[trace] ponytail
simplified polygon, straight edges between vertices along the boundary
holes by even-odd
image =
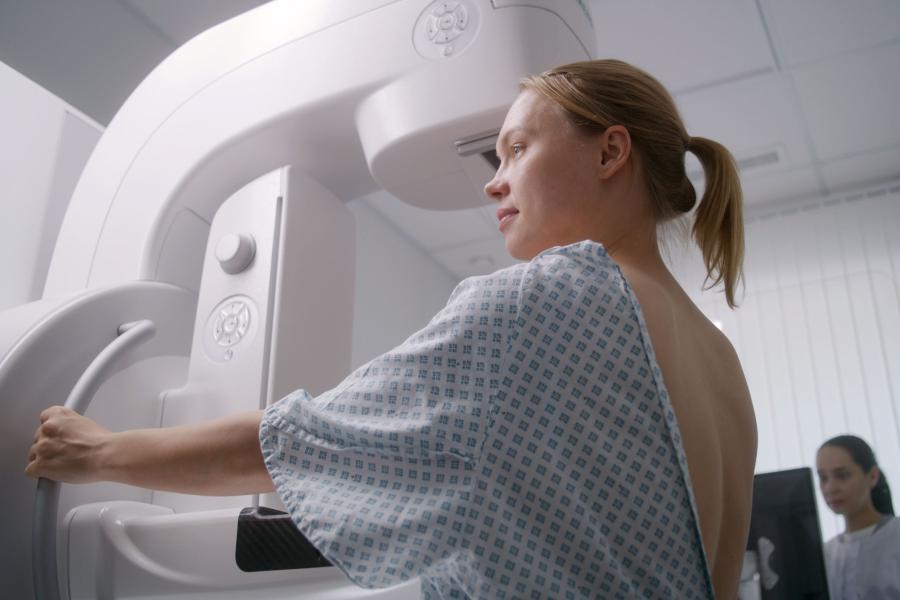
[[[872,489],[870,494],[875,510],[882,514],[895,516],[890,490],[883,472],[879,471],[879,476],[878,481]]]
[[[703,167],[706,181],[705,190],[696,213],[692,233],[701,250],[707,273],[707,281],[712,280],[708,288],[723,282],[727,304],[735,309],[735,290],[742,277],[742,268],[744,248],[742,193],[737,167],[732,156],[724,146],[710,139],[699,137],[691,137],[686,148],[697,156]]]

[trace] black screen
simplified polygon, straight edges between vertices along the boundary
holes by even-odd
[[[747,549],[756,551],[761,564],[760,579],[763,600],[829,599],[812,472],[809,467],[755,475],[754,480],[753,505],[750,532]]]

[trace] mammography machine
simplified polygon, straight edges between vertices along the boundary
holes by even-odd
[[[389,591],[357,589],[335,568],[245,571],[236,563],[237,523],[243,507],[281,505],[275,495],[207,499],[104,483],[42,490],[35,503],[35,484],[21,473],[40,410],[70,399],[111,430],[184,424],[268,405],[299,386],[316,394],[338,383],[349,371],[354,271],[354,224],[345,202],[381,187],[401,200],[430,209],[466,208],[483,202],[481,188],[492,174],[495,136],[522,76],[592,55],[594,32],[584,3],[574,0],[303,0],[275,0],[197,36],[158,66],[128,99],[101,138],[79,180],[58,237],[42,299],[0,313],[0,396],[3,400],[2,595],[6,597],[89,598],[418,598],[416,581]]]

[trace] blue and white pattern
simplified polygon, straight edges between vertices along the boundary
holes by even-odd
[[[713,593],[679,431],[637,301],[621,273],[602,246],[588,241],[544,252],[529,263],[463,281],[429,324],[395,349],[359,368],[336,388],[315,398],[299,389],[265,411],[260,434],[265,461],[280,496],[301,531],[359,586],[384,588],[421,575],[426,598],[648,598],[713,599]]]

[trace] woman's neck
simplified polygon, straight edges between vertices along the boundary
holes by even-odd
[[[604,242],[604,246],[612,259],[624,270],[636,270],[659,279],[667,279],[672,277],[661,256],[658,245],[655,225],[622,232],[617,236]]]
[[[879,522],[883,515],[875,510],[873,506],[867,504],[864,508],[854,514],[845,516],[846,526],[846,533],[852,533],[874,525]]]

